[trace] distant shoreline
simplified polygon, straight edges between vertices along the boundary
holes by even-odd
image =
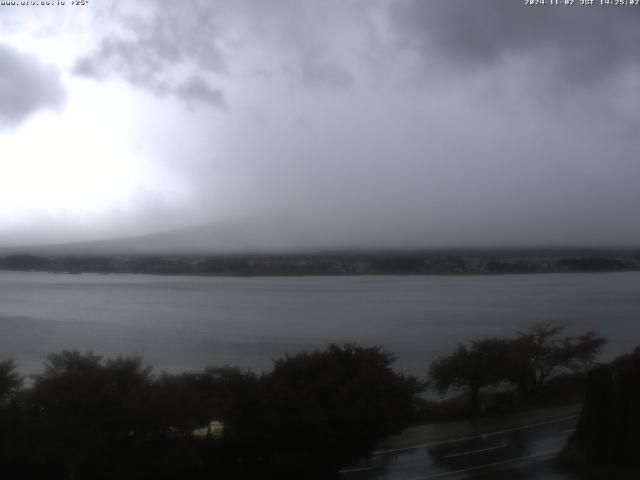
[[[135,274],[247,277],[338,276],[387,275],[434,275],[443,276],[494,275],[549,273],[592,273],[640,271],[640,255],[636,252],[596,252],[588,254],[578,252],[574,255],[565,251],[558,254],[542,251],[513,252],[505,250],[488,252],[441,253],[421,252],[393,253],[283,254],[256,254],[216,256],[161,255],[151,256],[134,255],[130,256],[45,256],[18,254],[0,257],[0,271],[28,271],[75,274],[87,273],[108,274],[124,273]]]

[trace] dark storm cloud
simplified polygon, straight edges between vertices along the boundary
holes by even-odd
[[[247,28],[255,32],[257,40],[264,43],[267,48],[278,53],[278,59],[269,66],[283,74],[292,85],[315,91],[341,91],[350,89],[355,83],[351,54],[359,45],[354,41],[353,34],[360,34],[364,24],[363,18],[376,2],[350,1],[346,2],[302,0],[298,1],[281,0],[272,2],[244,2],[245,7],[244,14],[251,13],[242,20]]]
[[[192,76],[186,81],[178,86],[175,91],[177,95],[184,99],[190,105],[199,102],[209,103],[214,106],[221,107],[225,106],[223,91],[211,88],[206,81],[206,80],[198,76]]]
[[[400,34],[403,43],[419,50],[431,61],[442,61],[464,67],[475,67],[494,64],[510,56],[543,56],[557,74],[573,81],[588,81],[608,75],[629,63],[640,63],[640,51],[636,46],[640,40],[640,9],[631,7],[581,6],[578,0],[572,6],[526,6],[520,1],[489,0],[480,2],[471,0],[447,1],[427,1],[411,0],[404,2],[394,2],[391,7],[391,17]]]
[[[304,58],[290,73],[303,84],[311,89],[347,89],[351,87],[353,83],[353,78],[347,69],[339,65],[334,64],[329,61],[311,57]]]
[[[286,76],[295,84],[315,90],[348,89],[353,83],[353,77],[345,64],[336,58],[336,49],[341,47],[336,30],[345,29],[345,24],[358,17],[363,11],[362,2],[328,2],[324,5],[317,2],[280,0],[267,2],[240,0],[236,2],[191,0],[180,2],[159,2],[151,0],[142,0],[131,8],[114,6],[102,11],[101,16],[117,27],[105,31],[96,49],[78,60],[74,68],[74,74],[101,79],[116,73],[135,85],[148,88],[158,94],[172,94],[189,102],[195,99],[201,99],[213,105],[224,106],[224,93],[211,78],[225,74],[229,63],[238,49],[258,47],[277,52],[277,57],[264,60],[257,58],[256,62],[263,64],[258,70],[271,74],[275,72]],[[186,80],[179,78],[186,70],[195,74]]]
[[[224,105],[223,91],[213,87],[202,74],[218,74],[224,71],[225,63],[219,45],[219,19],[216,15],[216,10],[205,2],[196,1],[184,2],[164,2],[142,1],[132,9],[125,7],[113,6],[101,13],[116,29],[105,34],[96,50],[78,60],[74,68],[74,74],[101,79],[113,74],[120,75],[134,85],[149,88],[159,94],[173,94],[189,102],[198,99],[219,107]],[[179,78],[181,69],[194,70],[201,74],[184,79]]]
[[[165,93],[169,70],[177,64],[195,65],[197,74],[225,77],[246,69],[269,72],[269,79],[254,78],[250,108],[263,120],[257,124],[233,107],[234,128],[198,152],[204,158],[220,158],[230,169],[193,173],[190,183],[201,205],[229,204],[228,217],[238,216],[240,207],[265,218],[287,218],[278,230],[296,240],[295,229],[314,233],[300,243],[316,246],[372,245],[383,247],[519,244],[621,244],[640,240],[640,228],[628,221],[640,199],[632,181],[640,176],[633,130],[639,125],[635,76],[626,70],[637,67],[638,10],[579,7],[535,8],[515,2],[442,1],[391,1],[387,10],[383,2],[337,1],[212,2],[199,4],[203,11],[149,1],[150,11],[122,13],[124,30],[116,43],[109,36],[102,41],[103,59],[130,80]],[[182,83],[169,83],[172,92],[195,102],[211,85],[195,81],[188,90]],[[420,80],[437,89],[407,89],[402,77],[410,77],[416,52],[420,59]],[[215,179],[228,174],[246,181],[247,189],[223,189]],[[575,83],[580,89],[542,89],[560,78],[564,86]],[[161,38],[168,32],[179,39],[175,45]],[[182,172],[196,172],[192,164],[182,163]],[[193,16],[206,18],[200,29]],[[257,231],[257,221],[245,221]],[[216,62],[205,62],[211,52]],[[246,103],[240,94],[233,101]]]
[[[224,115],[142,97],[144,107],[135,128],[135,152],[166,173],[148,184],[155,193],[146,200],[132,198],[129,212],[106,212],[98,221],[123,234],[136,230],[165,230],[188,224],[226,221],[243,233],[227,237],[261,239],[251,249],[267,244],[302,248],[476,246],[561,244],[620,245],[640,244],[640,225],[632,220],[637,216],[640,145],[636,139],[640,126],[639,8],[563,7],[529,7],[517,0],[492,1],[436,0],[237,0],[181,1],[140,0],[95,7],[95,47],[76,62],[75,73],[97,79],[92,88],[102,88],[101,79],[115,76],[162,96],[172,95],[190,105],[230,106]],[[184,192],[161,202],[165,192]]]
[[[65,91],[60,79],[59,72],[55,69],[44,64],[35,56],[22,53],[8,46],[0,44],[0,127],[19,123],[32,114],[42,109],[59,107],[65,100]]]

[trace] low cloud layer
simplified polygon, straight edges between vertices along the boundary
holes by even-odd
[[[74,69],[74,74],[99,79],[104,79],[114,75],[122,77],[135,85],[150,89],[160,95],[174,95],[188,102],[201,101],[216,106],[224,106],[223,93],[204,77],[209,74],[218,74],[224,70],[225,64],[218,44],[220,28],[215,6],[196,1],[186,4],[179,2],[166,2],[162,4],[147,0],[143,0],[134,6],[113,4],[101,11],[101,15],[108,19],[112,26],[98,44],[96,49],[78,59]],[[185,78],[185,72],[198,71],[197,75],[192,74]]]
[[[640,245],[640,227],[634,220],[640,198],[640,147],[636,139],[640,126],[640,54],[635,46],[640,38],[640,9],[593,6],[528,7],[520,2],[348,0],[211,1],[165,2],[142,0],[129,5],[119,1],[92,7],[85,28],[91,39],[67,55],[63,69],[70,99],[58,122],[83,126],[98,148],[82,142],[75,148],[63,148],[50,139],[46,152],[59,164],[59,189],[48,187],[47,195],[62,197],[53,212],[50,200],[34,218],[48,218],[48,237],[75,239],[168,230],[190,224],[221,224],[231,239],[230,224],[248,238],[271,238],[273,245],[328,247],[412,247],[542,245]],[[13,239],[36,238],[44,226],[26,220],[12,230]],[[18,154],[31,158],[19,133],[4,140]],[[89,196],[100,191],[100,202]]]
[[[612,8],[596,5],[590,7],[574,5],[553,7],[525,6],[520,2],[506,2],[499,0],[476,2],[469,0],[454,2],[409,0],[405,2],[395,2],[391,7],[391,17],[404,45],[418,49],[427,61],[434,56],[441,62],[469,69],[495,64],[513,57],[533,57],[556,75],[555,79],[573,82],[587,82],[614,75],[629,65],[640,63],[640,52],[632,46],[640,41],[640,10],[636,8]]]
[[[13,126],[18,124],[34,113],[42,109],[52,109],[60,108],[64,102],[66,94],[60,79],[60,74],[55,68],[48,66],[35,56],[23,53],[7,45],[0,44],[0,71],[2,75],[0,82],[0,127]]]

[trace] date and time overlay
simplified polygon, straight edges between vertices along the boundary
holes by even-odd
[[[529,6],[586,6],[584,7],[593,6],[640,6],[640,0],[522,0],[523,4]]]
[[[559,7],[582,6],[586,7],[593,6],[640,6],[640,0],[521,0],[523,5],[528,6],[555,6]],[[0,0],[0,6],[29,6],[38,7],[57,6],[61,7],[70,6],[88,6],[91,2],[87,0]]]
[[[34,7],[41,7],[56,6],[60,7],[71,6],[88,6],[90,2],[87,0],[18,0],[0,0],[0,6],[11,6]]]

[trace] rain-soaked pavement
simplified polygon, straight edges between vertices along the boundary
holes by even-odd
[[[580,406],[573,405],[551,409],[539,410],[500,417],[443,424],[412,427],[385,441],[366,458],[355,464],[344,467],[340,473],[344,480],[360,480],[499,479],[564,480],[574,478],[558,471],[551,460],[556,456],[576,427]]]

